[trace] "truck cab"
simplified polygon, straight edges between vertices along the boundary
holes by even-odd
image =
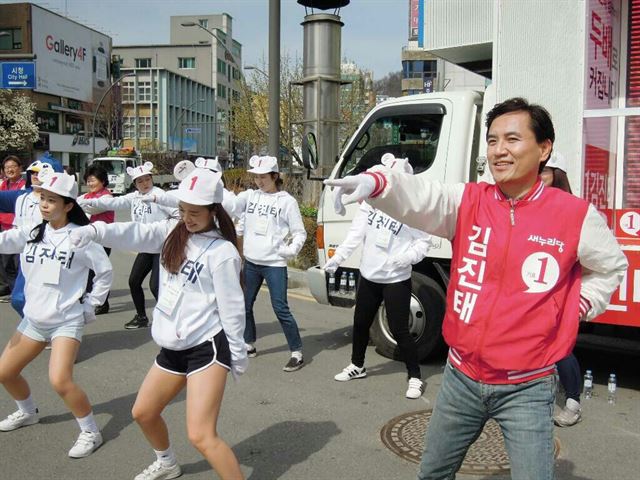
[[[346,145],[331,174],[331,178],[340,178],[361,173],[379,163],[383,154],[389,152],[398,157],[407,157],[416,174],[424,174],[431,180],[449,183],[459,183],[479,180],[477,159],[484,129],[479,120],[484,94],[469,91],[465,92],[441,92],[410,96],[385,102],[377,106],[368,114]],[[426,258],[414,267],[412,277],[412,290],[410,331],[416,342],[420,357],[424,358],[442,348],[441,326],[445,308],[445,297],[451,254],[451,245],[446,239],[436,238],[434,247]],[[357,280],[361,254],[360,249],[353,253],[336,272],[336,284],[330,288],[329,278],[321,268],[344,239],[359,206],[347,205],[345,216],[336,215],[333,206],[333,191],[324,188],[320,201],[317,218],[318,228],[317,235],[319,266],[308,269],[307,278],[311,293],[318,302],[343,307],[352,307],[355,303],[355,291],[346,292],[336,289],[341,278],[353,273]],[[391,333],[382,307],[371,330],[371,338],[381,354],[392,358],[397,356],[397,345]],[[485,176],[489,173],[479,169]]]
[[[141,166],[143,162],[141,157],[134,149],[115,149],[109,151],[106,157],[97,157],[90,163],[99,165],[107,171],[109,181],[108,188],[111,193],[115,195],[124,194],[128,192],[132,189],[132,182],[130,176],[126,173],[128,167],[134,167]]]

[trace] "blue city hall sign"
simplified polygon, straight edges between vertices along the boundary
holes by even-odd
[[[36,87],[35,66],[35,62],[0,62],[1,67],[0,88],[9,89],[32,89]]]

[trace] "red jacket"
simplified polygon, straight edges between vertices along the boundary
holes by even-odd
[[[8,179],[3,180],[0,184],[0,191],[19,190],[25,188],[25,179],[21,178],[17,182],[10,183]],[[15,215],[11,213],[0,213],[0,230],[4,231],[13,228],[13,223]]]
[[[443,325],[443,334],[450,348],[450,359],[462,372],[475,379],[488,383],[517,383],[549,374],[557,361],[567,356],[572,350],[577,334],[580,312],[581,267],[577,261],[581,230],[589,207],[586,201],[557,189],[546,188],[539,181],[526,197],[518,201],[508,200],[493,184],[467,184],[458,211],[456,234],[452,241],[453,251],[450,282],[447,294],[447,311]],[[562,218],[554,218],[552,212],[562,212]]]
[[[429,180],[427,175],[400,175],[387,169],[378,169],[384,173],[382,194],[367,201],[375,207],[413,227],[452,240],[451,274],[447,292],[447,305],[443,326],[443,336],[450,347],[449,358],[452,365],[474,380],[490,384],[522,383],[552,373],[556,362],[569,355],[575,342],[580,317],[588,321],[604,311],[612,293],[618,286],[627,267],[626,259],[610,230],[595,208],[586,201],[555,188],[546,188],[539,179],[525,197],[517,202],[507,199],[496,185],[477,183],[447,185]]]
[[[92,223],[100,221],[107,223],[113,223],[115,220],[115,211],[111,210],[107,210],[100,213],[90,215],[90,222]],[[83,194],[80,198],[88,199],[92,199],[99,198],[105,196],[111,196],[111,192],[106,188],[94,193],[90,192]]]

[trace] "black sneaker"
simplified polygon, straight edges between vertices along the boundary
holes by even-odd
[[[286,372],[292,372],[298,370],[304,366],[304,362],[303,358],[300,358],[292,356],[287,363],[283,369]]]
[[[132,320],[124,325],[125,330],[126,329],[134,329],[145,328],[149,326],[149,321],[147,317],[136,314]]]
[[[109,304],[107,300],[105,303],[97,307],[96,306],[95,313],[97,315],[107,314],[109,311]]]

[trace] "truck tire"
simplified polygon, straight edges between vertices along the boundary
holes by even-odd
[[[409,330],[416,343],[418,351],[418,357],[421,361],[431,356],[436,355],[444,350],[445,345],[441,329],[445,310],[446,296],[441,286],[431,278],[416,272],[412,272],[412,287],[411,312],[409,322]],[[370,338],[379,354],[396,360],[400,359],[399,350],[390,330],[386,316],[386,312],[383,303],[379,310],[370,331]]]

